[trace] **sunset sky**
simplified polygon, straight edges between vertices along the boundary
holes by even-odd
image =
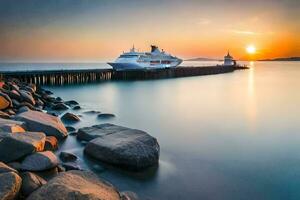
[[[149,50],[149,44],[155,44],[173,54],[182,58],[206,57],[221,58],[229,50],[236,59],[255,59],[294,56],[300,56],[300,0],[294,0],[213,0],[97,0],[0,0],[0,61],[98,61],[114,59],[123,51],[128,50],[133,44],[142,51]],[[257,49],[253,54],[247,53],[246,49],[250,44]]]

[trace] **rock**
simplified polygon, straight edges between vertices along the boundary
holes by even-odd
[[[26,111],[28,112],[24,112],[17,115],[16,118],[17,119],[26,123],[26,126],[27,130],[32,131],[40,131],[44,132],[47,136],[54,136],[58,139],[62,139],[66,137],[67,135],[67,131],[65,127],[59,118],[48,114],[36,111]]]
[[[22,127],[24,127],[24,123],[19,121],[17,121],[6,119],[1,119],[0,117],[0,132],[7,132],[12,133],[25,132],[24,128]]]
[[[112,118],[116,116],[114,114],[106,113],[100,113],[99,115],[98,113],[98,118]]]
[[[16,114],[13,109],[9,108],[4,111],[9,115],[15,115]]]
[[[100,111],[96,111],[92,110],[93,111],[86,111],[83,113],[88,114],[100,114],[101,112]]]
[[[61,117],[62,121],[67,122],[73,123],[75,122],[79,122],[80,120],[80,118],[76,115],[72,113],[66,112],[68,113],[66,113]]]
[[[38,132],[26,132],[22,133],[12,133],[8,134],[1,139],[0,142],[0,161],[6,162],[5,163],[14,161],[19,159],[25,156],[38,151],[42,151],[44,148],[45,141],[46,137],[44,133]]]
[[[20,92],[21,98],[22,96],[23,101],[30,103],[31,105],[35,105],[35,101],[30,92],[23,90],[18,91]]]
[[[0,92],[0,110],[2,110],[12,106],[12,102],[10,98],[7,94],[5,94],[2,92]]]
[[[9,172],[13,172],[18,173],[16,169],[12,168],[11,167],[7,165],[2,162],[0,162],[0,174],[3,173]]]
[[[22,170],[33,171],[42,171],[54,168],[58,165],[58,160],[55,154],[54,154],[50,151],[46,151],[44,152],[38,152],[28,156],[23,160],[21,164],[21,168]]]
[[[82,108],[78,105],[74,106],[72,109],[74,110],[78,110]]]
[[[22,195],[26,197],[30,195],[33,192],[39,188],[47,183],[44,179],[37,175],[31,172],[23,172],[25,173],[21,173],[22,182],[21,191]]]
[[[69,106],[75,105],[79,105],[79,103],[78,102],[74,100],[69,100],[71,101],[65,101],[64,103]]]
[[[54,104],[52,107],[53,110],[66,110],[70,108],[65,104],[63,103],[56,103],[58,104]]]
[[[9,173],[4,173],[0,174],[0,199],[3,200],[12,200],[17,198],[19,191],[21,187],[22,181],[19,175],[14,172],[7,172]]]
[[[123,191],[125,192],[121,192],[121,196],[122,200],[139,200],[138,195],[135,193],[131,191]]]
[[[35,110],[35,107],[31,104],[27,102],[21,102],[19,106],[19,108],[25,106],[29,108],[31,110]]]
[[[54,99],[58,102],[62,102],[64,100],[60,97],[57,97]]]
[[[20,94],[17,90],[11,90],[11,92],[10,90],[8,94],[11,99],[14,99],[20,102],[21,100],[22,102],[22,98]]]
[[[18,109],[18,113],[27,112],[25,111],[30,111],[31,109],[27,106],[22,106]]]
[[[20,107],[20,102],[14,99],[12,99],[12,105],[15,109],[16,108]]]
[[[70,132],[76,131],[76,129],[74,127],[70,126],[66,126],[67,131]]]
[[[12,163],[7,163],[7,165],[16,170],[19,171],[21,170],[21,163],[17,162],[10,162]]]
[[[10,119],[10,115],[9,114],[2,111],[0,111],[0,118],[9,119]]]
[[[86,200],[91,199],[98,200],[96,199],[107,200],[121,200],[120,195],[116,188],[110,184],[97,178],[97,176],[91,172],[83,171],[69,171],[67,172],[62,172],[56,177],[51,180],[46,184],[41,187],[30,195],[27,200],[54,200],[59,199],[63,200],[86,199]]]
[[[68,162],[69,163],[62,163],[62,165],[65,169],[66,171],[75,170],[82,170],[80,166],[79,167],[76,163],[72,163]]]
[[[61,152],[59,156],[62,161],[65,162],[70,162],[75,161],[77,160],[77,156],[71,153],[65,152]]]
[[[59,174],[58,167],[53,168],[48,170],[42,171],[35,171],[34,173],[41,177],[45,180],[48,181],[52,179],[58,175]]]
[[[77,134],[77,138],[80,140],[89,141],[98,137],[99,137],[117,132],[124,131],[122,130],[127,130],[128,128],[120,126],[116,126],[112,124],[108,123],[103,123],[105,124],[96,125],[89,127],[84,127],[79,129]]]
[[[54,151],[58,149],[58,139],[57,141],[56,137],[52,136],[47,136],[46,138],[44,150],[46,151],[50,150],[48,151]]]
[[[49,95],[52,95],[54,93],[48,90],[44,90],[45,93]]]
[[[100,128],[97,133],[92,136],[99,136],[95,139],[91,140],[85,147],[84,152],[88,155],[98,160],[131,170],[139,170],[153,166],[158,164],[159,154],[160,147],[156,139],[145,132],[140,130],[126,128],[124,131],[124,127],[120,127],[115,125],[110,124],[106,124],[105,130],[103,132]],[[111,133],[107,134],[109,129],[113,130]],[[122,129],[119,131],[115,130]]]

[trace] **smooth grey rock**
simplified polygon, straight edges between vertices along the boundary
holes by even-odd
[[[121,127],[112,124],[108,125],[106,123],[106,127],[101,135],[101,128],[97,133],[98,137],[88,142],[88,143],[85,147],[84,152],[88,155],[98,160],[108,163],[131,170],[139,170],[153,166],[158,164],[160,147],[156,139],[145,132],[140,130]],[[113,130],[109,134],[107,130]],[[115,131],[119,129],[121,131]]]
[[[6,172],[8,173],[4,173],[0,174],[0,199],[3,200],[12,200],[17,198],[19,191],[21,187],[22,181],[19,175],[14,172]]]
[[[85,127],[78,129],[77,138],[80,140],[89,141],[98,137],[104,136],[110,134],[118,132],[125,130],[129,129],[128,128],[120,126],[118,126],[108,123],[103,123],[105,124],[96,125],[89,127]]]
[[[67,131],[70,132],[76,131],[76,129],[74,127],[70,126],[66,126]]]
[[[18,109],[18,113],[26,112],[32,110],[27,106],[22,106]]]
[[[47,183],[44,179],[37,175],[31,172],[24,172],[20,174],[22,179],[21,191],[22,195],[26,197],[30,195],[33,192],[39,188]]]
[[[18,114],[16,117],[17,120],[24,121],[26,124],[26,129],[30,131],[39,131],[43,132],[48,136],[54,136],[58,139],[62,139],[66,137],[67,135],[67,131],[64,125],[59,118],[48,114],[36,111],[29,111]]]
[[[23,160],[21,164],[21,168],[22,170],[35,171],[42,171],[54,168],[55,167],[58,165],[58,160],[55,154],[54,154],[50,151],[47,151],[43,152],[38,152],[28,156]]]
[[[78,105],[74,106],[72,109],[74,110],[78,110],[82,108]]]
[[[80,166],[79,167],[76,163],[70,162],[66,162],[68,163],[62,163],[62,167],[64,167],[66,171],[75,170],[82,170]]]
[[[85,114],[100,114],[102,112],[98,111],[90,110],[92,111],[88,111],[82,112]]]
[[[68,200],[80,199],[85,200],[91,199],[96,200],[119,200],[121,199],[120,195],[118,191],[115,187],[108,183],[102,180],[98,179],[96,175],[91,172],[73,170],[75,171],[62,172],[57,176],[41,187],[30,195],[27,200],[55,200],[59,199]]]
[[[60,156],[59,154],[60,159],[64,162],[68,162],[75,161],[77,160],[77,156],[71,153],[67,152],[60,152]]]
[[[38,151],[43,151],[46,137],[44,133],[38,132],[25,132],[23,133],[13,133],[7,134],[0,139],[0,161],[2,161],[6,163],[14,161],[19,159],[25,156]]]

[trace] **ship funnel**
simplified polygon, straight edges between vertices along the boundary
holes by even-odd
[[[151,52],[153,52],[157,50],[159,48],[157,46],[153,45],[151,45]]]

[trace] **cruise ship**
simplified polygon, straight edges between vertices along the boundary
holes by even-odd
[[[170,68],[175,67],[182,63],[182,60],[163,51],[164,50],[160,51],[157,46],[152,45],[151,48],[151,52],[139,52],[135,50],[134,46],[131,48],[129,52],[126,52],[122,54],[117,58],[115,62],[113,62],[107,63],[112,66],[114,70],[118,71],[127,70],[148,69],[153,69]]]

